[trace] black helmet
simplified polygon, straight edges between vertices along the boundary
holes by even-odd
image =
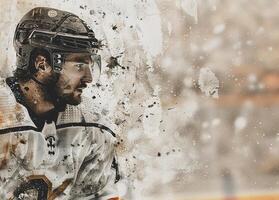
[[[28,71],[30,63],[30,57],[36,49],[44,49],[49,53],[51,65],[56,72],[60,72],[64,54],[71,53],[86,53],[90,54],[95,62],[100,70],[100,57],[96,54],[98,49],[101,47],[101,43],[96,39],[93,31],[84,21],[74,14],[68,12],[46,7],[38,7],[29,11],[20,21],[16,28],[13,42],[16,51],[17,61],[17,69]]]

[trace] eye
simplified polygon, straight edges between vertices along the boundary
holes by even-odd
[[[83,64],[75,64],[76,69],[79,71],[81,71],[83,68]]]

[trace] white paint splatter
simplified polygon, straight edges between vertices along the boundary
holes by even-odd
[[[184,11],[185,12],[189,15],[193,17],[194,17],[195,21],[197,22],[198,19],[197,14],[197,1],[195,0],[181,0],[181,7]]]
[[[247,119],[245,117],[241,116],[240,116],[238,117],[237,117],[234,123],[235,128],[238,132],[239,131],[245,128],[247,124]]]
[[[213,30],[214,35],[215,34],[219,34],[223,32],[224,32],[225,28],[226,28],[225,24],[219,24],[215,26]]]
[[[201,90],[206,96],[210,96],[214,98],[218,98],[219,81],[216,76],[211,70],[210,68],[206,67],[205,68],[201,68],[200,71],[198,82],[199,86]]]

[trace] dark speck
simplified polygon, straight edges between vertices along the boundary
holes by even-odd
[[[211,91],[210,92],[209,91],[210,95],[214,95],[216,92],[216,90]]]
[[[25,144],[26,144],[26,141],[22,139],[21,138],[20,143]]]
[[[159,153],[158,151],[157,156],[160,157],[161,155],[160,151]]]
[[[117,28],[116,24],[115,26],[114,24],[112,27],[113,30],[116,30]]]
[[[120,63],[119,65],[117,58],[118,60],[119,56],[115,57],[111,57],[109,58],[109,62],[107,66],[108,68],[112,69],[117,66],[120,66]]]
[[[68,157],[69,156],[65,155],[63,161],[65,161]]]

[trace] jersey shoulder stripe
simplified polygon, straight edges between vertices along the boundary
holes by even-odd
[[[56,126],[57,129],[61,129],[71,127],[77,127],[81,126],[86,127],[95,127],[100,129],[103,130],[107,131],[109,133],[114,137],[116,137],[116,134],[109,128],[104,125],[97,123],[80,122],[74,122],[72,123],[68,123],[60,124]]]

